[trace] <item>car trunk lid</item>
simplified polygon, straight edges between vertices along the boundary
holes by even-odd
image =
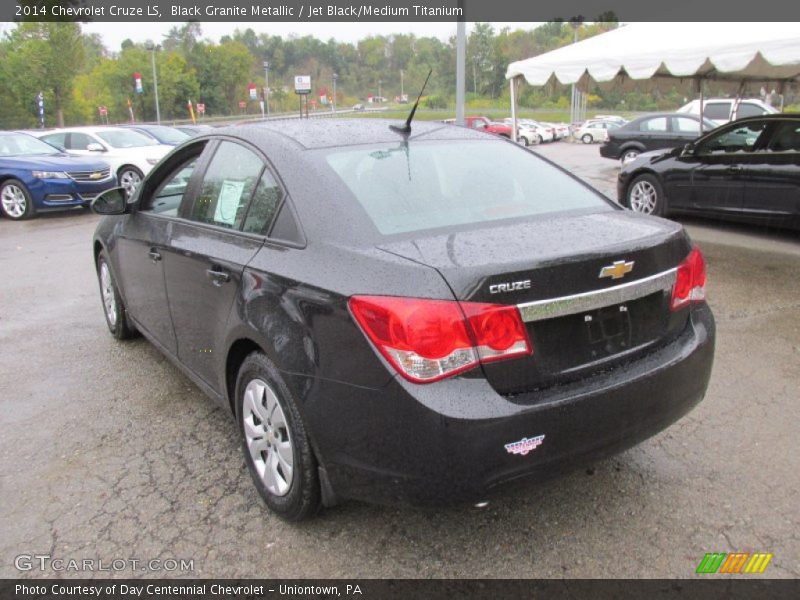
[[[458,300],[518,305],[534,348],[532,356],[483,365],[484,372],[491,385],[501,394],[521,393],[583,377],[635,357],[678,334],[686,324],[686,311],[670,312],[669,305],[675,267],[687,256],[691,245],[679,224],[617,210],[582,214],[561,214],[514,223],[420,237],[381,245],[381,249],[433,267],[442,275]]]

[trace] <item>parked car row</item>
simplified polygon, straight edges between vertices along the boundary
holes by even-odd
[[[118,184],[131,196],[147,173],[176,145],[213,128],[206,125],[194,125],[175,127],[142,124],[113,127],[105,126],[68,128],[25,132],[0,132],[0,212],[5,217],[16,220],[26,219],[41,211],[87,206],[97,194]]]

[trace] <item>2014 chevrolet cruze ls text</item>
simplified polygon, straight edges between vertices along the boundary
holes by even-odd
[[[704,258],[677,223],[623,210],[550,162],[506,140],[442,123],[416,124],[409,133],[379,120],[296,121],[231,128],[195,138],[178,147],[151,172],[128,204],[120,191],[106,193],[94,202],[95,211],[108,215],[96,229],[94,252],[108,328],[119,339],[141,332],[208,394],[231,410],[241,430],[245,459],[257,488],[270,508],[287,519],[300,519],[343,498],[433,504],[482,499],[501,483],[541,477],[625,449],[658,432],[688,412],[705,394],[713,362],[714,320],[705,300]]]

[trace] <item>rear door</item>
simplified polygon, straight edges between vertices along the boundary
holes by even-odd
[[[639,129],[641,133],[641,140],[647,151],[672,147],[674,145],[671,141],[671,133],[669,129],[669,119],[665,116],[657,116],[643,120],[639,125]]]
[[[171,315],[175,328],[180,361],[218,392],[223,386],[215,375],[216,356],[225,337],[226,324],[237,292],[240,288],[243,270],[262,245],[283,193],[261,155],[253,148],[235,140],[224,139],[207,150],[203,160],[206,165],[202,178],[191,197],[186,198],[181,207],[181,218],[174,224],[164,264]]]

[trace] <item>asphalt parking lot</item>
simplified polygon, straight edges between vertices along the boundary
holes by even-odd
[[[718,322],[717,357],[708,396],[699,407],[668,430],[626,453],[541,485],[506,491],[481,510],[467,505],[436,511],[371,506],[353,502],[323,512],[317,520],[294,526],[278,520],[262,505],[246,471],[234,423],[143,339],[116,343],[106,331],[91,256],[91,234],[99,217],[82,211],[48,215],[25,223],[0,222],[0,577],[86,575],[91,573],[18,571],[13,563],[20,554],[44,554],[67,559],[192,559],[194,570],[170,572],[122,571],[121,576],[164,575],[224,577],[691,577],[705,552],[769,552],[775,555],[764,576],[800,577],[799,455],[797,442],[800,375],[800,243],[797,234],[694,220],[684,222],[705,253],[708,264],[708,296]],[[597,157],[597,146],[557,143],[536,149],[612,195],[617,163]]]

